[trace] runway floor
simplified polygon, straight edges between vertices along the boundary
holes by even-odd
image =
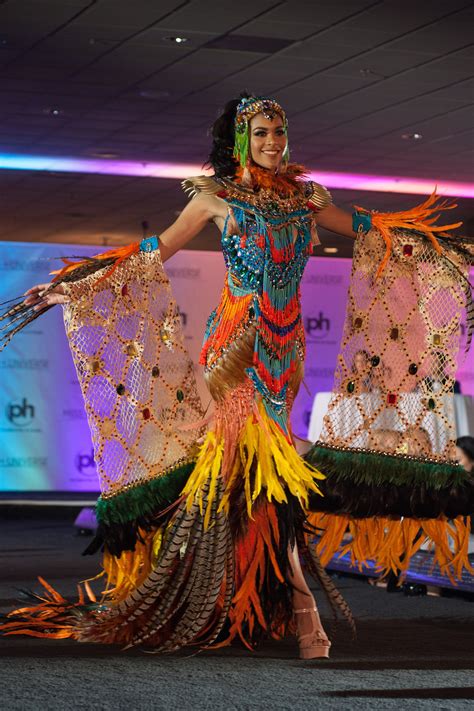
[[[134,711],[224,709],[228,710],[275,709],[444,709],[472,709],[474,697],[474,646],[473,641],[474,603],[461,597],[407,597],[401,592],[390,594],[360,579],[343,577],[335,581],[350,604],[358,623],[358,639],[355,643],[342,622],[334,638],[330,661],[309,662],[298,660],[296,641],[268,642],[253,654],[238,646],[218,651],[160,657],[138,651],[122,652],[118,648],[17,637],[0,638],[0,708],[11,710],[93,709],[99,711],[130,709]],[[0,509],[0,612],[5,612],[17,603],[18,588],[40,589],[35,577],[40,574],[66,595],[74,595],[75,583],[98,572],[98,557],[80,557],[89,539],[75,535],[72,525],[76,512],[65,510],[24,515],[25,509]],[[320,596],[324,619],[331,623],[327,608]]]

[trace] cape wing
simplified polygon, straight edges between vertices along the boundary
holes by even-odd
[[[95,458],[103,499],[153,481],[193,458],[193,444],[202,432],[193,425],[204,417],[197,391],[192,362],[184,346],[180,317],[158,250],[149,253],[137,252],[119,264],[106,280],[97,272],[64,287],[72,300],[64,310],[65,327],[83,396],[92,436]]]

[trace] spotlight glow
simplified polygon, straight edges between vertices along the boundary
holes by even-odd
[[[193,164],[162,162],[146,162],[50,156],[11,154],[0,154],[0,169],[34,171],[69,172],[172,179],[182,179],[205,172],[200,164]],[[333,189],[339,189],[426,195],[431,193],[436,185],[439,195],[469,198],[474,198],[474,183],[443,180],[439,178],[425,179],[409,177],[318,171],[312,171],[309,176],[313,180]]]

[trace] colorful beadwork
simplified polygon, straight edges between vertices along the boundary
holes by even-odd
[[[273,199],[271,194],[256,193],[228,183],[225,198],[230,210],[222,235],[222,247],[228,275],[219,306],[210,316],[200,361],[209,370],[213,368],[232,343],[255,321],[256,333],[252,367],[247,370],[247,374],[262,397],[268,413],[285,434],[289,435],[286,405],[288,383],[304,350],[304,330],[301,318],[300,295],[300,283],[303,272],[312,250],[311,237],[315,212],[307,205],[308,199],[303,182],[299,191],[284,198]]]

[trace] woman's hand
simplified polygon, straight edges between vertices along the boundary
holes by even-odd
[[[27,306],[33,306],[33,311],[39,311],[56,304],[65,304],[69,302],[69,298],[64,291],[64,287],[61,283],[52,289],[48,288],[52,285],[49,283],[45,283],[36,285],[28,290],[25,294],[24,304]]]

